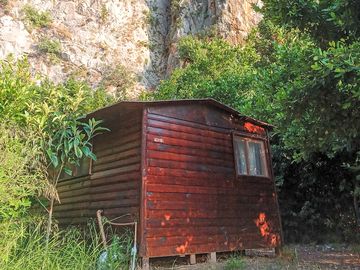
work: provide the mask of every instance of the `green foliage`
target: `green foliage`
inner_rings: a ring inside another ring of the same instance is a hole
[[[94,119],[89,119],[87,123],[83,122],[78,119],[66,119],[67,116],[56,113],[55,117],[49,117],[52,121],[51,125],[46,125],[49,127],[54,126],[56,132],[51,132],[51,130],[43,132],[43,135],[50,134],[48,139],[41,142],[43,147],[45,150],[50,164],[50,168],[54,169],[54,175],[52,175],[50,183],[52,186],[53,194],[49,194],[50,197],[58,199],[56,192],[56,188],[60,175],[64,172],[69,175],[72,175],[71,164],[78,168],[80,165],[80,161],[85,158],[89,158],[95,161],[96,157],[92,150],[92,145],[91,141],[95,135],[103,131],[107,131],[109,130],[98,125],[103,121],[97,121]]]
[[[34,215],[30,218],[12,219],[0,222],[0,269],[4,270],[41,269],[48,270],[59,269],[82,269],[86,270],[91,269],[105,270],[120,269],[128,269],[130,261],[130,256],[133,239],[133,234],[129,232],[117,236],[113,233],[109,231],[108,236],[110,244],[107,250],[107,255],[105,261],[103,256],[105,251],[100,243],[100,239],[95,222],[89,221],[86,227],[81,229],[74,227],[70,227],[64,230],[56,230],[52,235],[47,246],[44,232],[45,222],[43,218]]]
[[[257,104],[253,108],[262,119],[271,121],[277,126],[286,147],[294,150],[296,158],[305,158],[312,153],[318,151],[332,155],[343,150],[354,151],[358,146],[359,131],[360,103],[359,95],[358,64],[356,58],[359,53],[358,44],[346,45],[340,42],[330,44],[328,49],[324,50],[317,47],[310,39],[299,34],[295,33],[293,39],[276,45],[274,52],[276,58],[274,62],[267,65],[259,70],[253,81],[254,96],[249,104]],[[250,111],[250,108],[245,108],[245,111]]]
[[[351,40],[357,39],[359,37],[360,13],[358,6],[358,1],[354,0],[339,0],[335,1],[327,0],[322,0],[318,1],[314,0],[307,1],[301,0],[290,1],[282,0],[263,0],[263,8],[259,9],[265,15],[265,20],[270,21],[278,25],[282,25],[289,29],[297,28],[308,33],[321,44],[326,45],[330,41],[334,41],[343,38]]]
[[[181,40],[179,46],[179,53],[186,66],[185,68],[175,70],[169,80],[163,81],[158,90],[148,98],[161,99],[173,99],[211,97],[235,107],[237,103],[241,99],[242,92],[234,90],[244,88],[249,83],[248,78],[248,74],[253,69],[253,65],[259,60],[253,48],[249,47],[244,48],[232,46],[225,41],[220,39],[205,40],[198,38],[189,37]]]
[[[102,251],[98,237],[95,229],[95,225],[90,223],[84,231],[72,227],[62,231],[56,231],[52,236],[47,247],[45,244],[46,240],[43,232],[41,220],[37,219],[35,220],[11,220],[0,224],[0,268],[4,270],[36,269],[96,269],[98,259]],[[119,267],[126,269],[127,265],[119,263]],[[123,253],[118,255],[126,256]]]
[[[360,125],[359,62],[359,42],[354,42],[348,45],[342,41],[331,42],[326,50],[319,48],[310,36],[305,35],[296,30],[286,31],[271,24],[264,24],[252,35],[246,46],[242,47],[232,46],[219,39],[201,39],[192,37],[183,39],[179,45],[179,51],[182,61],[187,64],[184,68],[175,70],[171,77],[162,83],[157,91],[150,98],[160,99],[212,97],[236,108],[245,113],[270,122],[277,126],[277,131],[280,132],[282,141],[286,147],[294,151],[294,156],[299,159],[304,158],[316,151],[324,152],[331,155],[344,149],[352,151],[358,147]],[[343,121],[348,117],[353,121]]]
[[[79,230],[56,231],[50,236],[50,229],[56,226],[51,225],[53,201],[57,198],[56,184],[63,169],[69,164],[79,165],[79,160],[84,157],[96,159],[92,151],[91,139],[99,132],[106,131],[101,126],[101,121],[93,119],[83,120],[83,115],[93,110],[115,101],[101,89],[92,90],[86,83],[71,78],[63,84],[56,85],[46,80],[41,81],[37,76],[32,76],[26,59],[16,61],[10,58],[0,62],[0,149],[1,153],[0,162],[0,269],[95,269],[98,257],[101,251],[97,237],[89,239]],[[49,216],[46,235],[43,230],[43,220],[37,220],[28,222],[21,219],[25,214],[33,198],[37,197],[40,193],[46,195],[50,200]],[[123,254],[117,266],[124,268],[128,267],[123,264],[127,255]],[[51,166],[53,170],[54,174],[48,172]]]
[[[244,260],[241,256],[237,255],[232,255],[228,260],[227,258],[224,268],[226,270],[241,270],[246,268],[246,264]]]
[[[350,248],[353,253],[359,254],[360,252],[360,245],[358,244],[353,244],[355,245],[351,245]]]
[[[281,173],[278,167],[274,167],[278,174],[282,176],[282,182],[280,186],[279,199],[281,210],[285,238],[288,242],[298,242],[307,243],[316,241],[319,242],[356,242],[360,240],[357,232],[357,227],[353,209],[351,205],[353,186],[351,180],[351,173],[343,167],[344,157],[340,154],[333,158],[329,158],[325,155],[317,154],[312,155],[308,161],[302,161],[298,163],[291,162],[291,159],[286,160],[286,153],[282,148],[280,153],[274,150],[274,164],[283,166]]]
[[[34,88],[35,84],[35,80],[32,79],[30,72],[28,63],[25,59],[17,61],[11,59],[4,60],[0,62],[0,117],[2,121],[12,121],[23,124],[23,114],[28,106],[27,102],[31,97],[33,92],[35,92]]]
[[[48,38],[44,38],[38,43],[38,47],[39,51],[44,53],[56,56],[60,56],[62,50],[61,45],[61,43],[57,40],[53,40]]]
[[[319,151],[332,155],[344,149],[351,151],[358,149],[360,116],[359,71],[359,41],[349,42],[345,40],[334,41],[321,48],[311,35],[304,34],[296,29],[287,29],[274,25],[271,21],[272,17],[260,25],[257,31],[252,34],[246,45],[242,47],[234,46],[216,38],[210,39],[201,39],[194,37],[184,38],[179,45],[180,57],[185,64],[184,68],[175,70],[169,80],[164,81],[152,96],[156,99],[213,97],[236,108],[245,113],[272,122],[276,127],[285,146],[293,150],[296,158],[306,158],[309,154]],[[265,13],[272,8],[277,8],[276,4],[269,1],[264,7]],[[345,118],[352,121],[344,121]]]
[[[0,221],[6,219],[17,217],[25,213],[31,203],[30,198],[35,195],[43,188],[45,177],[33,157],[37,154],[30,137],[28,141],[24,142],[22,133],[19,128],[13,125],[8,125],[0,124],[0,150],[1,154],[0,159]]]
[[[32,6],[30,5],[26,5],[23,7],[23,11],[25,15],[25,19],[28,24],[31,24],[29,25],[36,28],[43,27],[47,27],[51,25],[52,19],[50,13],[46,11],[44,12],[39,11]]]
[[[78,164],[78,160],[84,155],[94,159],[91,149],[90,139],[94,136],[96,132],[100,132],[98,121],[90,120],[84,122],[79,119],[86,113],[107,104],[113,100],[101,89],[93,90],[83,82],[77,81],[71,78],[63,84],[56,85],[46,80],[42,82],[31,76],[27,59],[17,61],[8,59],[0,62],[0,120],[6,130],[17,126],[19,138],[15,137],[21,145],[30,147],[32,151],[27,152],[29,156],[21,156],[22,152],[17,153],[19,158],[33,159],[36,163],[35,168],[23,173],[35,174],[36,170],[41,170],[44,176],[50,164],[57,165],[55,169],[60,171],[66,163]],[[44,184],[35,186],[29,189],[42,188],[42,193],[51,198],[57,198],[56,185],[57,181],[55,175],[49,175]],[[20,202],[29,196],[25,194],[18,198]],[[24,185],[24,194],[27,189]],[[16,187],[21,190],[22,186]],[[16,185],[16,181],[12,184]]]
[[[130,231],[126,231],[119,235],[112,235],[112,239],[110,244],[106,250],[106,253],[103,253],[99,260],[98,266],[98,270],[126,269],[129,267],[130,263],[131,255],[131,251],[133,244],[133,235]]]

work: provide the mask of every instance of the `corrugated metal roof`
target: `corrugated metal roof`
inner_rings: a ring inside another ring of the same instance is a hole
[[[148,106],[175,105],[196,104],[202,104],[214,106],[227,112],[242,119],[266,128],[272,129],[274,126],[268,123],[258,120],[254,118],[243,115],[239,112],[232,108],[211,98],[205,99],[189,99],[169,100],[147,101],[122,101],[117,103],[100,109],[95,111],[88,114],[87,117],[95,117],[101,115],[108,115],[114,112],[116,112],[122,108],[142,108]]]

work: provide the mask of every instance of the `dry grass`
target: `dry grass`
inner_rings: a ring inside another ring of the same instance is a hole
[[[67,27],[62,24],[57,24],[59,25],[55,25],[53,26],[55,33],[56,31],[56,34],[66,39],[71,39],[73,35],[69,29]]]

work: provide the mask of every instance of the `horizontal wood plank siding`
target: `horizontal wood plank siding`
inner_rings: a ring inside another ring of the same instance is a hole
[[[185,254],[227,251],[249,248],[269,247],[274,236],[278,236],[280,229],[278,222],[276,199],[273,183],[270,178],[256,177],[246,177],[236,179],[231,131],[234,129],[244,131],[242,127],[235,124],[224,114],[214,110],[191,111],[191,107],[187,108],[156,108],[149,108],[146,126],[146,213],[145,220],[146,256],[155,257]]]
[[[141,110],[126,112],[108,123],[105,122],[111,131],[95,137],[94,142],[94,151],[98,159],[92,164],[91,175],[80,178],[70,179],[59,183],[58,187],[61,204],[56,204],[54,215],[61,225],[76,224],[82,224],[87,222],[89,218],[95,218],[97,209],[104,209],[104,215],[109,218],[114,218],[123,215],[127,215],[116,221],[121,222],[132,221],[139,218],[139,210],[141,178],[140,168],[141,156]]]

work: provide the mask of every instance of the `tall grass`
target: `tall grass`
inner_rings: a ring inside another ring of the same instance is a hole
[[[128,269],[130,256],[131,242],[129,235],[118,237],[108,249],[110,255],[104,264],[99,265],[99,257],[103,250],[96,232],[94,225],[89,225],[85,231],[74,228],[58,231],[53,234],[47,247],[43,227],[40,223],[17,221],[9,221],[0,223],[0,269],[5,270],[37,270],[41,269],[46,270],[61,270],[65,269],[78,270],[99,269],[103,270],[118,269]]]
[[[241,270],[246,268],[246,263],[243,258],[239,254],[235,254],[231,256],[230,256],[226,262],[225,266],[224,267],[225,270]]]

